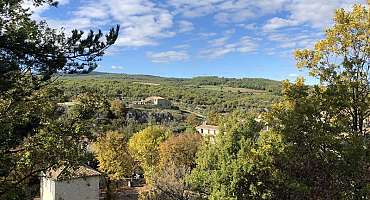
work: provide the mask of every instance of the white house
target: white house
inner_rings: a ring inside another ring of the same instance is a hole
[[[196,130],[203,136],[207,136],[214,137],[218,134],[219,130],[218,126],[211,125],[207,125],[205,121],[202,125],[196,127]]]
[[[170,108],[171,106],[171,101],[168,100],[162,97],[156,96],[150,96],[152,97],[147,97],[147,98],[140,101],[134,102],[134,104],[141,105],[150,105],[157,106],[163,108]]]
[[[55,170],[51,170],[47,172],[42,176],[40,188],[41,192],[40,193],[41,200],[99,200],[99,189],[100,173],[97,171],[85,165],[82,165],[76,168],[66,167],[62,167]]]

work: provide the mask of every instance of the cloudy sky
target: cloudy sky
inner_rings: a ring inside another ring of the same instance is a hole
[[[293,79],[298,75],[306,74],[296,70],[292,52],[298,48],[310,48],[314,42],[323,37],[323,28],[330,25],[335,9],[340,8],[350,9],[354,3],[365,4],[366,0],[60,0],[58,8],[42,7],[34,9],[33,19],[46,20],[53,28],[63,27],[67,32],[74,28],[85,30],[94,29],[107,30],[116,24],[121,24],[121,31],[118,41],[107,53],[97,70],[108,72],[136,74],[147,74],[177,77],[190,77],[202,75],[214,75],[228,77],[261,77],[279,80],[286,79]]]

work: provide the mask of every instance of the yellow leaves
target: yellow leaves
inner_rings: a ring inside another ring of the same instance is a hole
[[[302,77],[298,77],[296,81],[295,86],[300,88],[306,85],[304,83],[304,78]]]
[[[93,150],[97,159],[99,162],[99,169],[107,173],[111,179],[118,179],[130,176],[133,169],[133,160],[127,148],[126,138],[121,133],[117,132],[107,132],[107,133],[99,137],[96,142],[92,146]]]
[[[173,136],[169,138],[165,141],[161,143],[159,148],[160,156],[160,163],[161,167],[165,167],[173,164],[177,168],[184,167],[188,169],[194,164],[195,159],[195,155],[202,141],[202,137],[198,134],[194,133],[184,133],[177,136]]]
[[[341,68],[344,67],[344,59],[346,56],[349,60],[353,60],[356,55],[368,55],[370,47],[369,43],[370,23],[369,24],[370,16],[367,8],[361,5],[354,5],[353,10],[348,12],[343,9],[337,9],[334,19],[334,25],[326,30],[326,37],[315,44],[313,50],[305,49],[295,51],[296,64],[298,68],[308,68],[310,75],[318,77],[323,81],[329,81],[335,79],[336,72],[341,72]],[[366,62],[366,60],[362,60],[361,62]]]
[[[154,171],[154,169],[157,165],[159,161],[159,147],[160,143],[169,137],[169,133],[164,129],[160,127],[156,126],[149,126],[143,130],[133,135],[129,140],[128,147],[135,160],[140,162],[140,165],[144,170],[146,176],[150,176]]]
[[[308,49],[305,49],[301,50],[296,50],[294,54],[294,55],[296,59],[296,64],[298,68],[310,68],[316,66],[321,57],[319,53],[318,55],[317,52]]]

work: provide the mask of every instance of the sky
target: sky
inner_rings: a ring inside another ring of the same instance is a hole
[[[33,13],[32,17],[37,20],[45,20],[53,28],[64,28],[67,33],[73,29],[107,31],[118,23],[121,27],[119,37],[115,45],[108,50],[99,65],[96,71],[117,73],[138,74],[146,74],[170,77],[219,76],[224,77],[257,77],[277,80],[294,79],[298,76],[307,76],[307,72],[296,69],[293,53],[295,49],[312,48],[315,42],[324,37],[324,29],[332,24],[332,18],[336,9],[341,8],[350,10],[355,3],[366,4],[366,0],[60,0],[57,8],[46,6],[31,9]]]

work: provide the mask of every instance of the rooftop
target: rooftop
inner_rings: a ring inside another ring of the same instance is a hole
[[[203,124],[201,125],[196,127],[198,130],[198,128],[207,129],[218,129],[218,126],[212,125]]]
[[[146,100],[150,100],[161,99],[165,99],[165,98],[158,96],[149,96],[151,97],[147,97]]]
[[[99,172],[92,168],[86,165],[79,165],[81,166],[73,167],[69,167],[63,166],[54,170],[51,170],[45,173],[46,177],[47,177],[54,180],[66,180],[78,178],[89,177],[95,176],[99,176],[101,175],[100,172]]]

